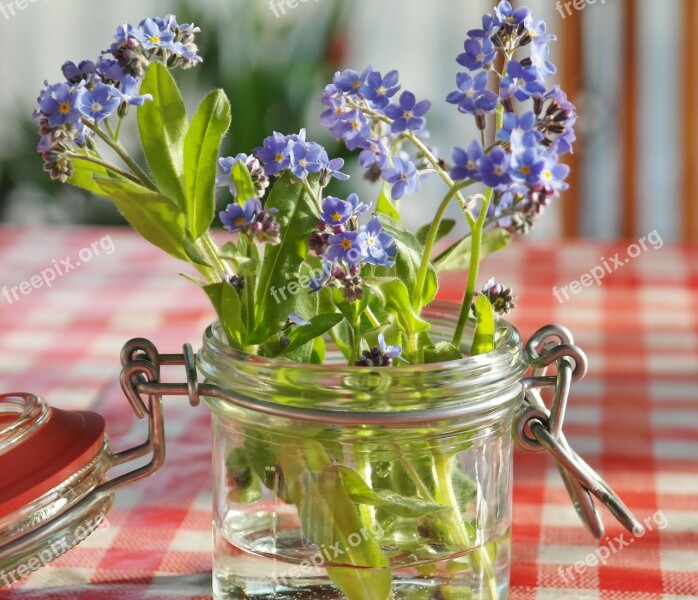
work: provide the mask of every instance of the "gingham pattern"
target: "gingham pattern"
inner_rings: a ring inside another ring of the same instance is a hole
[[[574,389],[565,429],[572,444],[609,481],[641,519],[656,517],[654,530],[614,553],[622,529],[604,512],[610,538],[596,545],[580,526],[555,468],[546,456],[517,452],[515,464],[512,600],[684,600],[698,595],[698,249],[664,248],[643,253],[603,281],[560,305],[551,288],[568,284],[601,263],[600,257],[625,256],[626,247],[582,243],[567,246],[522,244],[486,261],[482,277],[496,274],[499,280],[515,289],[520,301],[512,319],[526,337],[543,324],[557,321],[571,328],[590,359],[590,375]],[[52,265],[109,235],[116,251],[98,256],[57,280],[51,289],[39,289],[11,304],[0,295],[0,390],[37,392],[56,406],[70,409],[93,407],[107,417],[109,435],[116,450],[139,444],[145,433],[118,389],[119,351],[125,340],[139,336],[151,338],[163,352],[177,352],[186,341],[198,348],[201,332],[212,317],[204,296],[177,275],[179,265],[126,231],[83,229],[28,231],[0,229],[0,286],[15,286]],[[121,492],[109,517],[109,529],[99,530],[71,552],[11,588],[0,590],[0,600],[18,598],[60,598],[85,600],[159,598],[168,600],[210,598],[211,569],[209,439],[207,410],[190,408],[184,399],[166,399],[168,458],[160,473]],[[605,546],[610,553],[606,565],[574,570],[574,565]],[[441,297],[454,300],[465,278],[461,274],[448,276]],[[182,379],[177,369],[164,375]]]

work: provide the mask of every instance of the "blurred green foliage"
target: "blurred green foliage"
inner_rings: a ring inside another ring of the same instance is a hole
[[[191,108],[211,88],[223,88],[233,105],[233,124],[221,151],[223,156],[251,152],[273,129],[289,133],[299,130],[306,123],[310,105],[316,103],[322,89],[333,73],[344,61],[346,15],[348,5],[338,2],[304,5],[276,19],[267,4],[248,0],[230,8],[207,6],[188,0],[178,0],[172,10],[182,22],[194,22],[203,29],[196,39],[205,62],[194,70],[176,73],[176,77]],[[31,196],[34,215],[31,220],[102,225],[125,223],[111,205],[77,189],[54,182],[41,169],[41,160],[34,151],[38,142],[37,125],[27,116],[32,107],[20,107],[17,112],[15,136],[17,140],[0,161],[0,218],[5,221],[13,215],[25,213],[10,205]],[[336,146],[327,150],[336,155],[340,151]]]

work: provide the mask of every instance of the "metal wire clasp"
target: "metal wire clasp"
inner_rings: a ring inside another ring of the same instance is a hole
[[[541,329],[532,336],[525,349],[532,371],[531,376],[524,379],[525,401],[515,427],[517,441],[523,449],[534,452],[548,451],[555,461],[578,514],[589,531],[595,538],[600,539],[605,535],[604,526],[598,514],[592,495],[604,504],[619,522],[629,531],[639,534],[645,531],[643,527],[608,484],[571,448],[563,433],[564,418],[571,385],[584,377],[587,371],[588,361],[583,351],[574,345],[573,336],[566,328],[558,325],[550,325]],[[545,404],[539,390],[546,387],[554,388],[553,398],[550,410]],[[557,375],[546,375],[547,368],[553,365],[557,366]]]

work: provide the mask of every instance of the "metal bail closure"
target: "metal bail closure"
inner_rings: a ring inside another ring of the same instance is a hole
[[[604,538],[605,530],[592,497],[597,498],[627,530],[637,535],[643,532],[644,528],[609,485],[571,448],[563,433],[564,418],[571,385],[584,377],[587,371],[588,361],[583,351],[574,345],[573,336],[566,328],[558,325],[549,325],[536,332],[525,347],[532,369],[531,377],[524,379],[525,404],[517,420],[515,429],[517,441],[523,449],[533,452],[547,451],[555,461],[578,514],[589,532],[597,539]],[[539,390],[546,387],[554,388],[553,399],[549,410],[545,404]],[[557,367],[557,375],[546,375],[547,368],[555,363]]]

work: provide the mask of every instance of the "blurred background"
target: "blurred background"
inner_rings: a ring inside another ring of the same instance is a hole
[[[456,62],[467,30],[479,26],[481,14],[493,8],[493,2],[474,0],[441,0],[429,3],[412,0],[272,0],[121,0],[117,3],[85,0],[0,0],[0,71],[0,222],[38,226],[51,223],[114,224],[122,222],[109,203],[53,181],[43,172],[35,148],[38,139],[31,112],[43,80],[61,81],[60,67],[65,60],[93,59],[110,45],[117,24],[175,12],[181,21],[193,21],[203,29],[197,40],[205,62],[194,70],[176,72],[192,110],[203,93],[216,86],[226,89],[234,107],[233,127],[226,141],[226,155],[249,151],[274,129],[288,134],[306,125],[310,137],[326,145],[332,156],[343,153],[317,120],[323,109],[317,97],[336,70],[348,67],[360,70],[368,64],[382,71],[399,68],[403,86],[435,102],[428,121],[434,143],[446,157],[454,145],[466,146],[475,133],[470,121],[442,100],[455,88]],[[548,21],[550,30],[558,35],[554,56],[561,83],[580,110],[579,141],[572,163],[571,188],[542,219],[533,235],[546,238],[636,239],[656,229],[666,241],[698,241],[698,48],[698,0],[560,0],[530,0],[522,2]],[[440,190],[427,184],[419,195],[403,201],[402,208],[412,224],[429,221]],[[355,177],[350,184],[363,189],[365,184]]]

